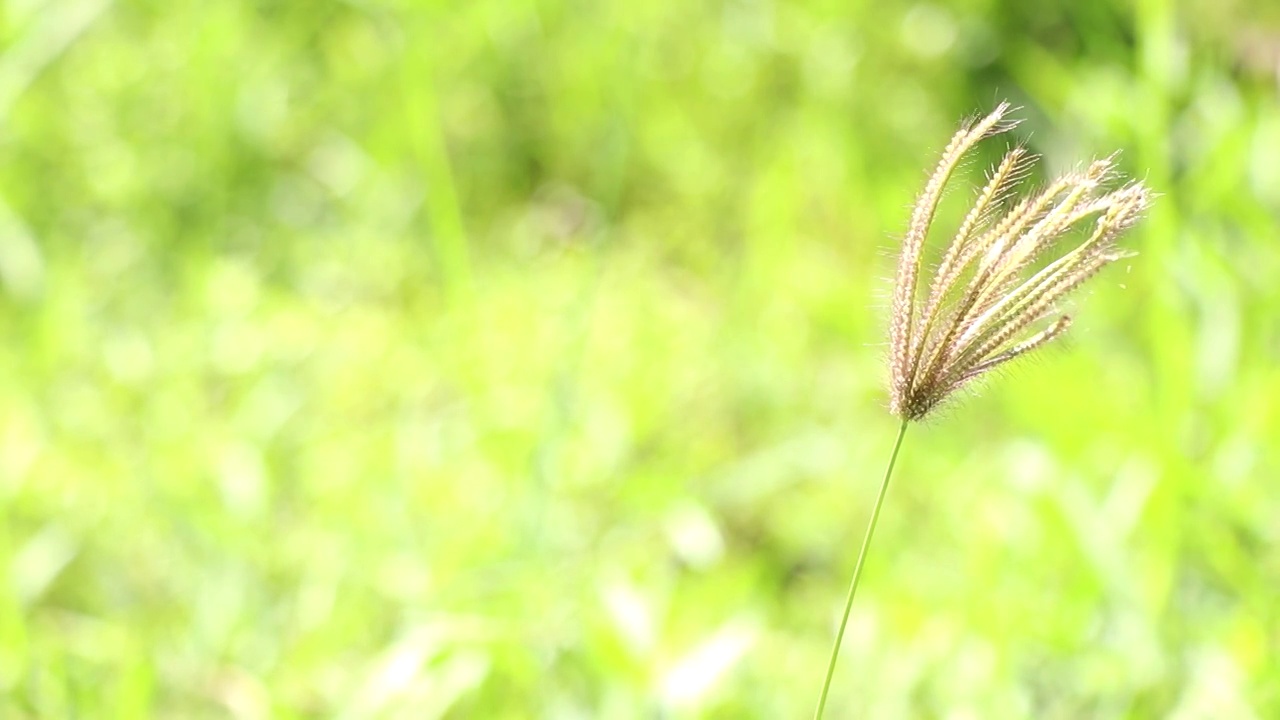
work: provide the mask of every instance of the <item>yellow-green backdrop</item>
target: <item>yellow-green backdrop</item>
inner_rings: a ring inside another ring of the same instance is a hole
[[[7,718],[805,718],[812,710],[862,529],[897,425],[884,408],[884,314],[894,251],[910,202],[957,122],[1007,99],[1020,106],[1021,138],[1055,171],[1120,149],[1120,165],[1162,195],[1127,244],[1138,256],[1109,268],[1076,303],[1071,340],[1016,367],[908,434],[835,678],[829,718],[1280,718],[1280,9],[1269,0],[643,1],[519,0],[394,1],[11,0],[0,5],[0,714]]]

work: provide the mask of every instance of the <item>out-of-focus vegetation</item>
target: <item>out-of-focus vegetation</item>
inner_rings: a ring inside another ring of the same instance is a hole
[[[869,506],[897,424],[883,409],[883,308],[893,250],[913,194],[958,120],[1007,98],[1024,107],[1018,132],[1053,170],[1122,148],[1122,164],[1164,196],[1128,243],[1141,254],[1097,280],[1065,348],[1025,364],[907,438],[834,684],[832,718],[1274,718],[1280,711],[1280,8],[1265,0],[969,0],[962,2],[586,2],[527,0],[309,2],[16,0],[0,8],[0,707],[5,718],[790,718],[810,713]]]

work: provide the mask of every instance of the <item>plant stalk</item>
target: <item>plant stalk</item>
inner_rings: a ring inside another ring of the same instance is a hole
[[[870,544],[886,494],[890,479],[906,430],[908,421],[904,419],[900,427],[889,462],[882,481],[858,557],[853,576],[849,589],[844,611],[834,643],[825,679],[815,714],[815,720],[822,719],[834,671],[856,592]]]

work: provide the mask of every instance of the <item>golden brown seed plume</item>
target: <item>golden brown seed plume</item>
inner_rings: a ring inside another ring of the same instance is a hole
[[[890,328],[890,411],[908,421],[922,418],[967,382],[1062,335],[1071,319],[1058,313],[1058,302],[1107,265],[1128,255],[1116,245],[1117,238],[1137,221],[1152,199],[1150,191],[1138,181],[1108,190],[1115,172],[1111,158],[1094,161],[1087,168],[1061,176],[1034,194],[1013,202],[1018,186],[1035,160],[1022,147],[1013,147],[994,168],[952,238],[925,294],[918,291],[924,244],[946,184],[966,153],[983,139],[1012,129],[1017,123],[1006,120],[1010,106],[1004,102],[985,118],[962,125],[945,149],[938,164],[914,206],[897,267]],[[1072,247],[1038,269],[1034,267],[1070,237]]]

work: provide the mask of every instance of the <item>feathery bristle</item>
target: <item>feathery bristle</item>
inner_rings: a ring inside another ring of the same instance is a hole
[[[915,205],[899,258],[893,295],[890,331],[890,411],[907,420],[920,419],[966,383],[1063,335],[1071,321],[1065,314],[1039,332],[1019,341],[1026,329],[1054,312],[1057,303],[1113,261],[1129,255],[1115,244],[1120,235],[1135,224],[1152,200],[1152,194],[1138,181],[1108,192],[1103,189],[1114,174],[1112,157],[1096,160],[1082,171],[1065,174],[1034,195],[999,214],[1035,161],[1020,145],[1009,151],[991,173],[952,238],[918,311],[917,300],[923,249],[943,191],[962,158],[981,140],[1016,126],[1005,118],[1011,107],[1005,102],[980,121],[964,123],[951,140]],[[1093,230],[1079,243],[1027,278],[1022,276],[1068,234],[1096,215]]]

